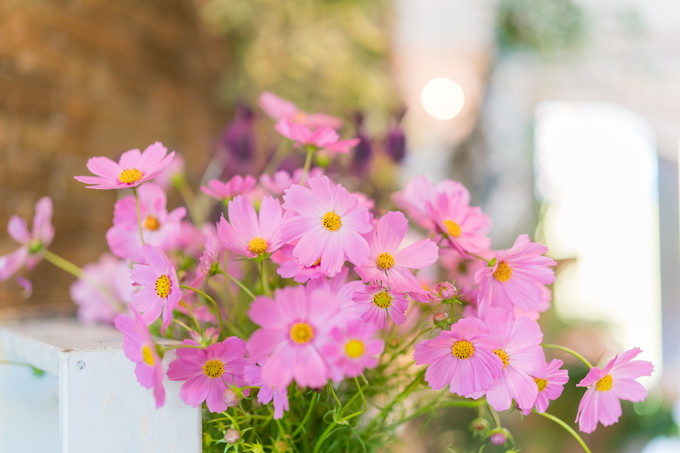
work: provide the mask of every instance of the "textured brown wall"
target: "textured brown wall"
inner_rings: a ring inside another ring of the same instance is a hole
[[[73,179],[74,174],[86,174],[85,161],[92,155],[115,157],[126,149],[145,146],[157,139],[188,157],[190,171],[199,169],[209,158],[214,138],[224,118],[214,94],[220,70],[225,65],[219,44],[203,32],[195,3],[188,0],[108,0],[0,0],[0,228],[0,255],[9,252],[15,245],[7,236],[4,227],[12,214],[32,215],[33,204],[42,195],[49,194],[55,201],[56,238],[52,249],[80,264],[94,260],[106,248],[104,234],[110,224],[115,192],[87,190]],[[0,283],[0,317],[47,315],[72,311],[67,291],[72,278],[44,262],[31,275],[35,288],[33,298],[23,301],[14,282]]]

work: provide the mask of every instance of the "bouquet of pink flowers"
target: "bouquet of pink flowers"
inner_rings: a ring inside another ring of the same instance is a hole
[[[200,190],[216,200],[217,216],[211,223],[182,179],[182,160],[159,143],[125,152],[118,161],[93,156],[86,165],[93,175],[75,177],[90,188],[124,191],[114,207],[113,223],[106,236],[111,253],[82,269],[47,249],[54,236],[50,198],[39,200],[32,229],[19,216],[11,218],[7,231],[22,246],[11,254],[0,257],[0,281],[14,276],[28,290],[31,284],[22,274],[43,258],[78,277],[71,290],[83,322],[112,322],[122,334],[125,354],[135,364],[138,383],[152,391],[157,407],[165,403],[164,381],[183,381],[180,397],[189,406],[204,406],[205,451],[373,451],[395,440],[399,427],[415,418],[452,406],[477,408],[479,416],[470,425],[480,443],[516,445],[497,412],[541,415],[565,427],[587,452],[589,448],[570,425],[546,411],[551,401],[559,398],[569,378],[561,360],[546,358],[546,348],[556,348],[574,355],[590,369],[586,377],[575,385],[586,388],[575,418],[580,430],[587,433],[619,421],[622,400],[642,401],[648,392],[636,379],[652,374],[652,363],[635,359],[639,348],[620,353],[602,367],[594,367],[584,357],[567,347],[542,343],[543,335],[537,319],[550,303],[555,261],[546,256],[547,248],[521,234],[509,250],[493,250],[488,235],[491,222],[478,207],[471,206],[468,189],[451,179],[435,184],[420,175],[391,197],[390,206],[379,206],[366,195],[352,192],[314,163],[347,153],[363,139],[341,140],[338,133],[342,121],[328,115],[306,113],[269,92],[260,97],[260,106],[276,121],[275,128],[304,158],[304,168],[252,176],[235,176],[227,181],[211,180]],[[168,212],[165,192],[171,183],[181,186],[193,222],[189,222],[184,206]],[[177,341],[158,344],[159,336]]]

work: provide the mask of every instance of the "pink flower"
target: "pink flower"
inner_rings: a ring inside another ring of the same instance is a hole
[[[293,278],[296,282],[305,283],[310,280],[318,279],[325,276],[331,277],[334,275],[328,275],[321,270],[320,259],[310,266],[304,266],[300,264],[299,260],[292,255],[293,245],[286,245],[272,255],[272,261],[279,265],[277,272],[282,278]]]
[[[634,402],[643,401],[647,395],[647,390],[635,380],[642,376],[650,376],[653,371],[653,366],[649,361],[633,360],[642,350],[638,348],[634,348],[614,357],[604,368],[593,367],[586,376],[577,386],[588,387],[579,405],[576,419],[582,432],[591,433],[596,429],[598,421],[604,426],[608,426],[617,422],[622,412],[620,403],[621,399]]]
[[[165,399],[165,391],[163,385],[163,378],[164,376],[161,359],[156,349],[156,346],[145,324],[137,312],[133,310],[131,316],[121,314],[117,315],[114,322],[117,329],[124,335],[123,344],[123,349],[127,358],[136,364],[135,372],[137,380],[142,387],[152,389],[157,407],[163,406]]]
[[[499,411],[509,409],[514,399],[521,410],[530,410],[537,398],[537,386],[533,378],[546,365],[543,350],[540,345],[543,335],[537,323],[527,318],[514,319],[511,311],[497,308],[489,308],[486,313],[484,320],[488,328],[490,343],[493,347],[493,352],[502,363],[502,377],[493,387],[486,392],[486,397],[490,406]]]
[[[412,273],[411,269],[421,269],[431,265],[437,261],[438,255],[438,247],[434,242],[428,239],[424,239],[405,247],[401,246],[408,229],[408,221],[402,212],[388,212],[378,222],[376,228],[367,236],[370,249],[369,260],[362,264],[357,265],[356,270],[364,281],[381,281],[394,290],[406,292],[425,292]]]
[[[423,175],[418,175],[409,181],[405,186],[403,190],[394,194],[393,199],[396,205],[405,210],[411,219],[426,229],[433,229],[434,225],[427,207],[429,203],[434,202],[439,194],[447,194],[453,196],[459,193],[462,198],[469,200],[469,193],[463,185],[455,181],[449,180],[445,180],[435,185],[431,182]]]
[[[369,324],[353,321],[345,327],[331,330],[329,341],[321,349],[327,361],[331,364],[330,369],[331,376],[335,382],[340,382],[346,377],[358,377],[366,368],[374,368],[378,363],[378,356],[382,353],[385,346],[383,341],[375,337],[377,327],[373,324]]]
[[[202,186],[201,191],[219,201],[231,199],[238,195],[246,195],[254,188],[257,182],[256,179],[249,175],[244,176],[236,175],[227,182],[226,183],[215,179],[208,182],[208,186]]]
[[[355,264],[361,264],[368,259],[369,249],[367,242],[361,235],[371,230],[370,215],[366,207],[359,204],[356,197],[348,193],[344,187],[334,184],[325,176],[308,179],[309,188],[294,184],[285,194],[283,207],[294,215],[284,221],[281,227],[282,239],[286,242],[298,241],[292,253],[302,265],[308,267],[321,260],[320,265],[322,272],[332,275],[338,272],[346,259]]]
[[[81,322],[88,324],[99,323],[112,323],[117,314],[121,312],[131,301],[133,291],[128,264],[104,253],[98,262],[85,265],[83,269],[83,275],[71,285],[70,290],[71,297],[78,307],[78,317]]]
[[[489,341],[489,332],[487,327],[481,320],[473,318],[463,318],[452,325],[450,331],[442,331],[436,339],[422,341],[415,346],[415,360],[417,365],[425,364],[429,365],[424,378],[433,389],[439,390],[448,385],[451,393],[456,393],[463,396],[478,398],[484,392],[490,389],[502,375],[502,363],[492,351],[492,347]]]
[[[343,325],[347,322],[359,319],[362,307],[357,304],[353,299],[355,293],[362,290],[365,286],[360,280],[348,281],[349,270],[347,267],[332,278],[322,278],[309,281],[307,285],[307,291],[311,294],[320,291],[327,294],[332,294],[337,301],[338,308],[338,312],[335,320],[337,325]]]
[[[177,153],[174,158],[167,168],[156,177],[153,182],[165,190],[169,189],[175,182],[184,178],[185,166],[185,159]]]
[[[299,109],[296,105],[289,101],[285,100],[270,92],[265,91],[259,96],[258,103],[268,116],[277,121],[282,120],[286,120],[311,127],[320,127],[324,126],[336,129],[340,127],[342,123],[340,119],[332,116],[320,113],[307,113]]]
[[[266,297],[259,297],[253,302],[249,311],[249,316],[260,328],[253,333],[248,341],[248,349],[252,358],[262,364],[262,380],[268,386],[275,389],[285,389],[291,381],[295,380],[300,386],[322,387],[328,378],[328,369],[320,349],[327,339],[329,331],[334,327],[338,310],[338,302],[332,293],[320,290],[310,292],[303,286],[282,288],[276,291],[273,299]]]
[[[259,402],[263,404],[267,404],[273,401],[275,419],[281,419],[285,411],[289,410],[289,402],[286,388],[280,389],[276,389],[266,386],[261,377],[261,367],[256,365],[250,365],[245,367],[244,372],[244,377],[247,384],[260,387],[257,397]]]
[[[218,233],[226,248],[240,255],[253,258],[275,251],[282,246],[280,228],[283,217],[280,201],[268,196],[263,199],[260,208],[259,217],[251,203],[244,196],[237,196],[228,204],[228,211],[229,223],[222,217],[218,226]]]
[[[227,391],[230,386],[245,386],[244,368],[252,363],[249,359],[245,358],[246,346],[244,341],[236,337],[232,336],[218,343],[213,344],[205,348],[180,348],[176,350],[177,358],[170,363],[168,371],[169,379],[175,381],[185,381],[180,392],[181,399],[188,405],[196,407],[205,401],[210,412],[224,412],[227,408]],[[198,345],[194,340],[184,340],[183,345]],[[228,399],[233,402],[233,398]]]
[[[307,126],[291,122],[287,120],[282,120],[276,123],[275,128],[280,134],[296,143],[297,145],[314,150],[325,150],[340,153],[347,153],[353,147],[359,143],[360,139],[339,140],[339,135],[334,129],[327,126],[319,127],[315,129],[311,129]]]
[[[175,154],[174,152],[167,154],[167,148],[159,142],[155,142],[142,152],[138,148],[123,152],[118,163],[106,157],[93,157],[88,160],[87,167],[95,176],[75,176],[76,181],[91,185],[87,188],[100,189],[118,189],[133,188],[160,175],[170,164]]]
[[[440,262],[445,269],[449,277],[459,290],[459,297],[469,302],[476,302],[478,293],[478,287],[475,281],[475,273],[484,266],[485,262],[477,258],[471,257],[467,255],[464,256],[452,249],[444,248],[440,248]],[[479,254],[483,256],[488,254],[486,251]]]
[[[485,266],[476,273],[475,279],[479,286],[480,311],[482,314],[487,307],[499,307],[510,309],[517,307],[524,311],[537,311],[543,298],[543,285],[549,284],[554,281],[554,271],[550,267],[556,265],[555,261],[542,255],[547,252],[547,248],[540,244],[532,243],[527,235],[519,235],[511,249],[498,251],[495,255],[495,262],[493,266]]]
[[[113,225],[107,232],[106,237],[109,247],[113,254],[120,258],[139,261],[141,257],[143,244],[141,239],[139,226],[141,222],[144,243],[157,246],[164,250],[168,250],[177,246],[181,232],[181,220],[186,216],[186,209],[182,207],[177,208],[170,212],[166,211],[166,195],[162,188],[152,183],[148,183],[138,189],[139,207],[139,222],[137,212],[137,202],[134,195],[126,196],[115,203]]]
[[[130,274],[133,284],[141,286],[141,289],[134,293],[132,297],[133,307],[142,313],[142,317],[148,325],[152,323],[163,313],[162,327],[166,330],[172,319],[173,310],[177,307],[181,296],[177,275],[172,263],[160,248],[150,245],[144,245],[143,250],[144,263],[134,265]]]
[[[0,281],[4,281],[16,274],[24,267],[31,270],[42,258],[44,249],[49,246],[54,236],[54,229],[51,223],[53,209],[52,200],[48,197],[43,197],[36,203],[32,229],[29,231],[25,220],[15,215],[10,218],[7,229],[11,238],[22,245],[13,252],[6,255],[0,256]],[[22,287],[26,285],[27,280],[23,279]]]
[[[369,285],[363,287],[360,291],[354,292],[353,301],[361,306],[361,320],[368,323],[372,323],[381,329],[386,326],[388,317],[396,324],[403,324],[405,321],[405,314],[408,307],[408,302],[401,293],[376,285]]]
[[[269,174],[262,174],[260,177],[260,183],[264,188],[268,192],[272,195],[277,197],[283,195],[286,190],[294,184],[300,184],[302,173],[302,169],[296,169],[292,175],[290,173],[283,170],[278,171],[271,175]],[[323,175],[323,169],[316,167],[309,171],[308,178],[318,177]]]
[[[536,400],[532,408],[539,412],[545,412],[551,400],[557,399],[562,393],[564,385],[568,382],[568,374],[567,370],[561,369],[563,362],[558,359],[554,359],[545,365],[541,371],[533,375],[533,379],[536,384],[538,392]],[[527,416],[531,411],[531,407],[522,412]]]

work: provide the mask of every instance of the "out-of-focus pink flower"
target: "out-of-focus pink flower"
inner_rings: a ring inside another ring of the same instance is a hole
[[[446,270],[446,274],[459,290],[459,297],[467,302],[477,302],[478,287],[475,281],[475,275],[477,271],[483,267],[487,263],[475,257],[464,256],[452,249],[446,248],[440,248],[439,261]],[[485,257],[489,253],[485,251],[478,254]]]
[[[109,247],[113,254],[120,258],[139,262],[141,258],[143,244],[140,234],[140,222],[145,244],[158,246],[165,251],[176,247],[181,233],[181,220],[186,216],[186,210],[183,206],[168,212],[166,208],[166,194],[160,186],[150,183],[139,188],[137,194],[139,201],[139,218],[137,214],[137,202],[134,195],[127,196],[115,202],[113,226],[107,231],[106,237]]]
[[[643,376],[651,376],[654,367],[649,361],[633,360],[642,350],[638,348],[634,348],[614,357],[604,368],[593,367],[586,376],[577,386],[588,387],[579,405],[576,419],[582,432],[591,433],[596,429],[598,422],[607,427],[617,422],[622,412],[619,400],[625,400],[635,402],[643,401],[647,395],[647,391],[636,379]]]
[[[172,185],[174,180],[184,177],[185,167],[185,159],[177,153],[174,158],[165,170],[158,175],[153,181],[156,184],[165,190],[168,190]]]
[[[164,374],[161,359],[157,352],[155,344],[145,324],[138,313],[133,310],[130,316],[122,314],[117,315],[114,322],[117,329],[124,335],[123,342],[123,350],[127,358],[136,364],[135,373],[140,386],[153,390],[156,407],[162,407],[165,401],[165,391],[163,385]]]
[[[455,181],[449,180],[444,180],[436,185],[429,181],[425,175],[418,175],[410,180],[405,186],[403,190],[394,193],[392,198],[396,205],[406,211],[410,219],[427,229],[434,229],[434,225],[428,211],[428,204],[435,201],[438,194],[447,194],[453,196],[460,193],[463,198],[469,199],[469,193],[463,185]]]
[[[276,124],[275,128],[280,134],[296,143],[299,146],[316,150],[324,150],[339,153],[347,153],[353,147],[359,143],[359,139],[339,140],[339,135],[334,129],[326,126],[319,127],[315,129],[311,129],[307,126],[291,122],[287,120],[281,120]]]
[[[236,175],[226,182],[223,182],[219,180],[213,180],[209,181],[207,186],[202,186],[201,191],[219,201],[229,200],[239,195],[246,195],[255,187],[257,180],[253,177],[249,175],[244,176]]]
[[[326,276],[332,277],[334,275],[328,275],[322,271],[320,264],[320,259],[310,266],[303,266],[298,259],[292,255],[293,245],[286,245],[272,255],[272,261],[279,265],[277,272],[282,278],[291,278],[300,283],[306,283],[307,281],[317,279]]]
[[[403,324],[405,321],[405,314],[408,307],[408,302],[405,298],[402,293],[377,285],[366,285],[361,290],[354,293],[353,300],[361,306],[361,320],[368,323],[372,323],[381,329],[386,327],[388,317],[396,324]]]
[[[564,363],[558,359],[553,359],[548,363],[537,373],[532,376],[536,384],[538,393],[533,408],[539,412],[545,412],[548,406],[550,401],[559,398],[562,393],[564,386],[568,381],[568,371],[560,368]],[[522,412],[527,416],[531,411],[531,407]]]
[[[237,196],[228,204],[228,211],[229,223],[222,217],[218,226],[218,233],[226,248],[240,255],[252,258],[276,251],[282,245],[280,231],[283,214],[279,201],[268,196],[263,199],[260,208],[259,216],[250,202],[244,196]]]
[[[338,310],[335,320],[337,325],[343,325],[348,322],[359,319],[362,313],[362,307],[355,303],[353,299],[356,292],[361,291],[365,285],[359,280],[348,281],[349,270],[346,266],[341,272],[330,278],[324,278],[312,280],[306,285],[309,294],[315,294],[314,302],[319,304],[319,295],[324,296],[333,297],[337,300]]]
[[[145,182],[155,178],[168,168],[174,156],[174,151],[168,154],[167,148],[159,142],[155,142],[142,152],[138,149],[133,149],[125,152],[121,155],[120,160],[116,162],[106,157],[93,157],[88,160],[87,167],[95,176],[75,176],[76,181],[89,184],[88,188],[97,189],[117,189],[134,188]]]
[[[389,287],[398,291],[420,293],[424,291],[410,269],[421,269],[435,263],[438,257],[438,247],[434,242],[428,239],[424,239],[405,247],[401,246],[408,229],[408,221],[403,213],[395,211],[386,213],[378,222],[376,227],[367,237],[370,250],[369,258],[365,263],[357,265],[356,270],[363,280],[367,282],[383,282]]]
[[[296,169],[292,174],[284,170],[278,171],[272,174],[262,174],[260,177],[260,183],[264,188],[268,192],[272,195],[278,197],[284,194],[285,191],[293,185],[301,183],[302,169]],[[322,169],[318,167],[310,169],[308,177],[311,178],[322,176],[324,173]]]
[[[337,130],[342,124],[342,121],[338,118],[322,113],[308,113],[301,110],[294,104],[270,92],[266,91],[259,96],[258,103],[268,116],[276,121],[285,120],[311,127],[329,127]]]
[[[309,188],[294,184],[285,194],[283,207],[292,214],[281,226],[281,236],[284,241],[290,243],[297,241],[292,253],[304,267],[312,266],[320,259],[320,267],[324,273],[332,275],[338,272],[346,259],[357,265],[362,264],[368,259],[369,249],[367,242],[361,235],[372,230],[370,215],[366,207],[359,204],[356,197],[348,193],[344,187],[334,184],[325,176],[308,179]]]
[[[256,365],[245,366],[244,375],[245,380],[248,385],[260,387],[257,397],[259,402],[263,404],[267,404],[273,401],[275,419],[281,419],[285,411],[289,410],[289,402],[286,388],[276,389],[267,386],[262,379],[261,374],[261,367]]]
[[[360,375],[364,369],[374,368],[378,363],[378,357],[384,349],[384,342],[375,337],[378,327],[371,323],[363,323],[355,321],[342,328],[337,327],[331,330],[329,340],[322,348],[323,355],[330,364],[330,375],[335,382],[339,382],[346,377],[355,377]]]
[[[181,399],[188,405],[196,407],[205,401],[210,412],[223,412],[228,408],[226,392],[231,385],[240,387],[245,385],[244,372],[245,367],[252,364],[252,360],[245,358],[246,346],[243,340],[232,336],[218,343],[213,344],[205,348],[180,348],[176,350],[177,358],[170,363],[168,371],[169,379],[175,381],[185,381],[180,392]],[[183,344],[197,346],[196,342],[192,340],[184,340]],[[229,402],[233,402],[233,398],[229,398]]]

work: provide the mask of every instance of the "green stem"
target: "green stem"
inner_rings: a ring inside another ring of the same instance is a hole
[[[305,427],[312,413],[314,408],[320,397],[320,393],[315,393],[312,397],[310,405],[305,415],[300,423],[291,436],[294,437],[298,435]]]
[[[417,373],[414,379],[405,387],[403,391],[396,396],[391,402],[382,409],[378,415],[368,426],[367,430],[369,430],[377,424],[383,424],[388,415],[397,404],[398,404],[411,394],[422,382],[426,370],[424,369]]]
[[[138,229],[142,245],[145,245],[145,241],[144,239],[142,222],[141,217],[140,205],[139,198],[136,186],[133,190],[132,188],[135,199],[135,206],[136,214]]]
[[[173,185],[182,197],[187,207],[189,214],[195,225],[199,226],[203,224],[204,218],[202,210],[197,202],[195,197],[184,176],[172,179]]]
[[[81,278],[83,274],[82,268],[54,253],[46,249],[43,251],[45,260],[65,271],[71,274],[77,278]]]
[[[502,427],[501,421],[498,412],[494,409],[487,403],[486,405],[488,410],[492,417],[496,426],[496,428],[498,428]]]
[[[259,264],[260,275],[261,275],[262,290],[265,295],[271,295],[271,291],[268,279],[267,272],[266,264],[264,260],[262,260]]]
[[[158,345],[162,348],[168,350],[172,349],[187,348],[203,349],[205,347],[200,345],[180,344],[173,344],[171,345]]]
[[[589,368],[593,368],[593,366],[584,356],[577,352],[567,347],[561,346],[561,345],[542,343],[541,346],[545,348],[550,348],[560,350],[570,354],[582,362]]]
[[[300,185],[304,185],[306,181],[311,165],[313,155],[315,151],[313,148],[308,148],[303,169],[303,170],[300,181]]]
[[[389,425],[388,430],[394,428],[422,415],[449,407],[466,407],[470,408],[479,407],[481,408],[485,403],[484,399],[475,400],[463,399],[451,399],[440,404],[432,403],[420,409],[408,416],[401,419],[400,420]]]
[[[218,271],[224,275],[239,286],[243,291],[253,299],[257,298],[256,297],[254,293],[249,289],[240,281],[234,277],[230,274],[222,270]]]
[[[30,368],[34,368],[31,364],[23,362],[12,361],[8,360],[0,360],[0,365],[25,366]]]
[[[187,332],[191,333],[195,331],[194,330],[190,328],[190,327],[180,320],[176,318],[174,318],[173,321],[174,322],[182,327],[187,330]]]
[[[582,448],[586,453],[592,453],[588,446],[576,431],[570,426],[565,422],[559,418],[551,414],[544,412],[539,412],[535,411],[533,412],[555,422],[572,435]]]
[[[199,289],[186,285],[180,285],[180,289],[185,289],[193,291],[207,299],[211,303],[214,308],[215,313],[218,319],[218,327],[221,328],[223,324],[222,313],[219,304],[209,295],[203,291]]]

